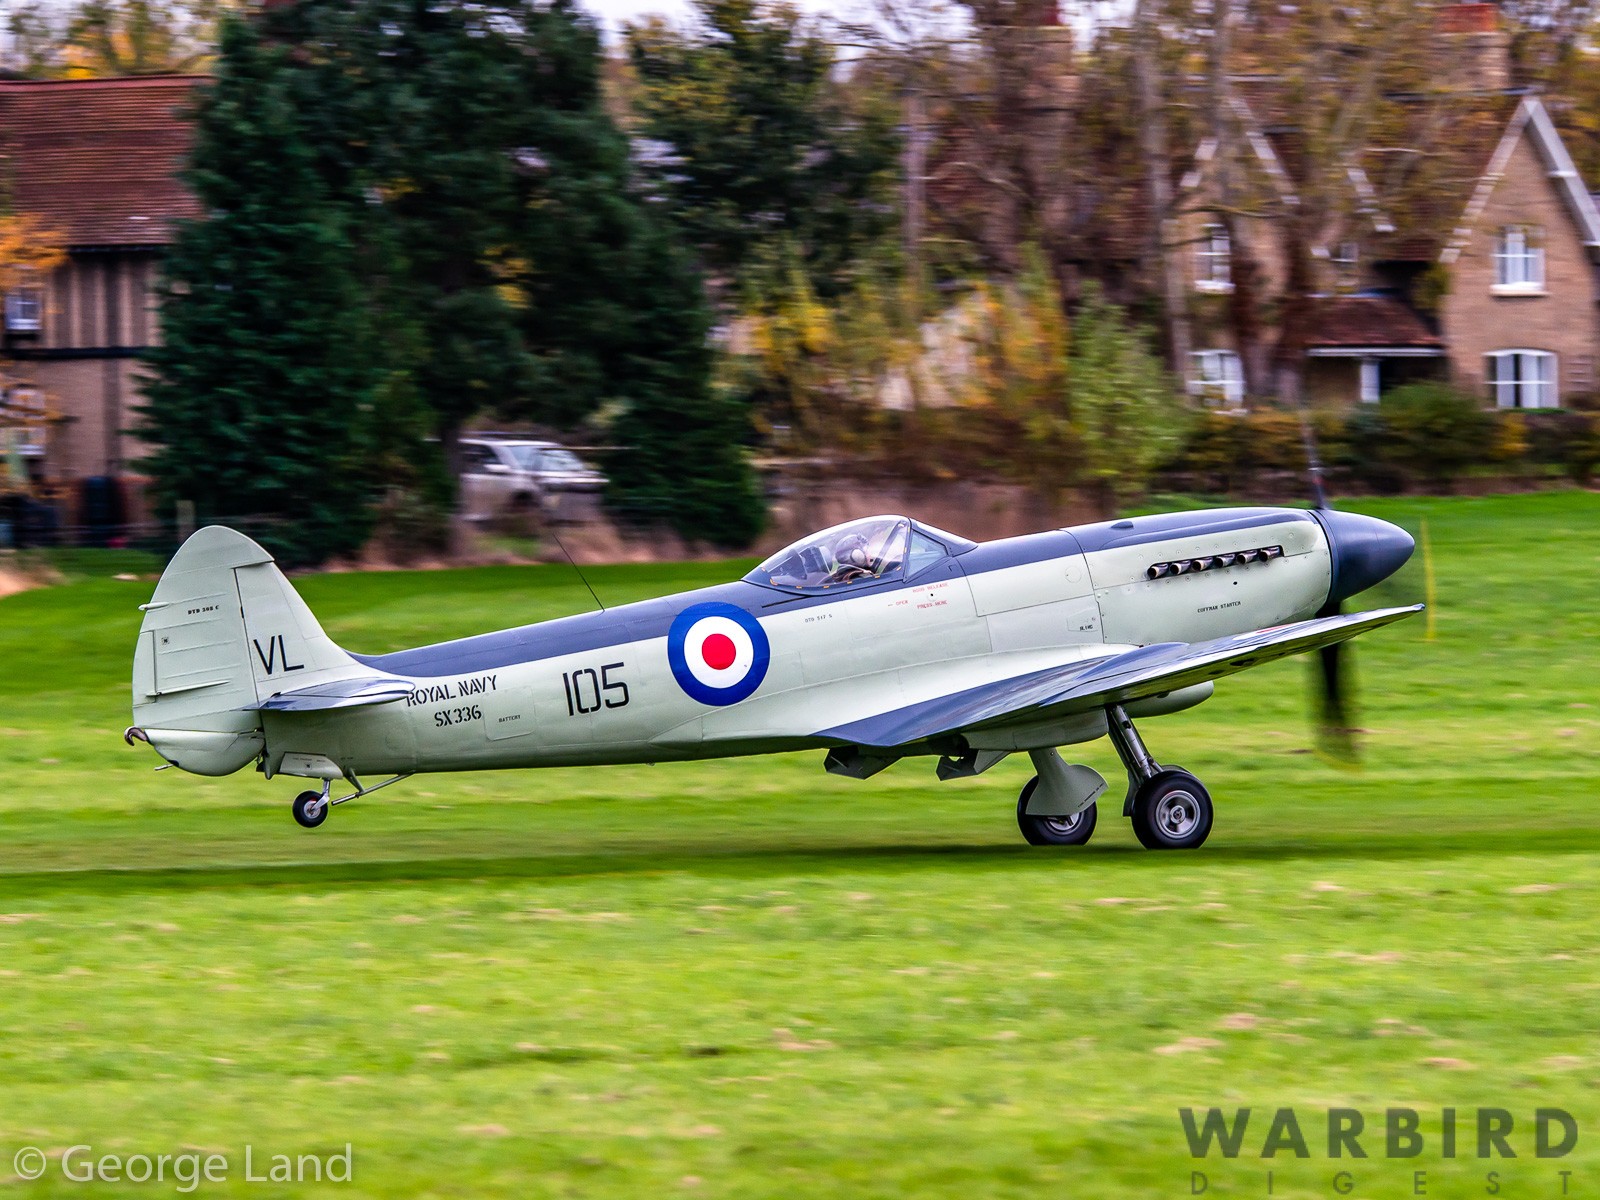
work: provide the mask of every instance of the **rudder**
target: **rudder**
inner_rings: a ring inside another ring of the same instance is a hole
[[[147,741],[171,763],[196,774],[225,775],[251,762],[265,746],[257,705],[277,692],[366,671],[332,642],[267,552],[250,538],[223,526],[203,527],[184,542],[166,568],[145,611],[134,656],[132,738]]]

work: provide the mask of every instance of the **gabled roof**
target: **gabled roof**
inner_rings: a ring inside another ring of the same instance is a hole
[[[1263,129],[1247,101],[1237,93],[1229,97],[1229,107],[1240,124],[1248,144],[1265,176],[1273,187],[1280,202],[1291,207],[1299,203],[1295,182],[1272,138]],[[1194,164],[1181,180],[1180,186],[1183,191],[1194,191],[1200,187],[1218,148],[1217,139],[1208,135],[1200,142],[1194,157]]]
[[[1526,133],[1533,141],[1583,240],[1600,257],[1600,216],[1544,104],[1536,96],[1492,91],[1475,93],[1455,92],[1395,98],[1395,116],[1382,135],[1345,166],[1356,214],[1369,225],[1370,251],[1373,259],[1452,262],[1501,177],[1520,138]],[[1231,105],[1256,159],[1281,204],[1296,205],[1304,140],[1282,112],[1282,81],[1268,76],[1235,79]],[[1197,189],[1217,150],[1213,138],[1201,141],[1182,187]],[[1488,5],[1457,5],[1453,9],[1470,10],[1454,18],[1471,23],[1488,19],[1475,11]]]
[[[1460,220],[1439,257],[1442,263],[1453,263],[1471,236],[1473,226],[1484,210],[1495,187],[1501,180],[1520,139],[1525,135],[1530,138],[1573,221],[1582,242],[1593,254],[1600,249],[1600,214],[1543,103],[1531,94],[1522,99],[1488,161],[1480,178],[1461,214]]]
[[[1396,105],[1393,123],[1366,149],[1357,165],[1370,183],[1391,229],[1369,247],[1373,260],[1428,262],[1436,260],[1481,180],[1523,98],[1518,96],[1492,92],[1479,94],[1449,93],[1405,99]]]
[[[47,81],[0,81],[0,181],[16,210],[38,215],[47,227],[62,234],[69,246],[160,246],[172,241],[174,221],[199,215],[199,204],[179,178],[191,143],[192,127],[185,114],[200,76],[154,76],[133,78]]]

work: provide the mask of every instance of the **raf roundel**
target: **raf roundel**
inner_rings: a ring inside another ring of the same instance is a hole
[[[759,622],[746,611],[724,603],[702,603],[686,609],[675,618],[668,633],[668,657],[673,676],[684,692],[696,701],[715,706],[731,705],[752,695],[764,680],[770,663],[770,644]]]

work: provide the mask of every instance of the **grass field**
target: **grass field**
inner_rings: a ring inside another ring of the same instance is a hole
[[[700,765],[420,778],[340,809],[315,833],[289,820],[295,781],[153,774],[154,756],[123,747],[131,642],[151,583],[111,579],[137,560],[74,558],[68,585],[0,599],[0,1180],[13,1195],[173,1195],[175,1182],[72,1184],[54,1160],[37,1183],[12,1176],[16,1150],[227,1155],[227,1181],[200,1183],[196,1195],[1165,1197],[1189,1195],[1196,1166],[1220,1195],[1287,1197],[1337,1196],[1335,1172],[1350,1170],[1356,1196],[1410,1196],[1420,1168],[1432,1196],[1512,1195],[1581,1196],[1600,1192],[1600,495],[1376,502],[1364,510],[1430,528],[1439,578],[1438,640],[1414,620],[1361,641],[1365,769],[1340,773],[1308,753],[1304,663],[1282,663],[1226,681],[1202,709],[1142,726],[1154,754],[1201,774],[1219,803],[1215,833],[1194,855],[1142,852],[1109,797],[1093,845],[1068,852],[1026,847],[1015,829],[1014,796],[1031,771],[1021,756],[974,780],[938,784],[930,762],[906,762],[865,784],[825,776],[818,754]],[[540,567],[304,578],[300,590],[343,645],[374,652],[581,609],[585,595],[568,570]],[[1177,1115],[1181,1106],[1298,1107],[1312,1158],[1258,1158],[1267,1114],[1258,1111],[1240,1158],[1192,1161]],[[1329,1160],[1322,1114],[1330,1106],[1419,1108],[1428,1142],[1417,1160],[1385,1161],[1381,1133],[1364,1137],[1369,1161]],[[1447,1160],[1435,1137],[1441,1107],[1510,1109],[1516,1160],[1478,1161],[1470,1130]],[[592,582],[611,603],[724,578],[736,564],[595,569]],[[246,1181],[275,1154],[330,1154],[352,1145],[354,1182],[314,1186]],[[1567,1109],[1582,1128],[1570,1157],[1538,1161],[1526,1125],[1540,1105]],[[1101,742],[1083,757],[1114,778],[1115,755]]]

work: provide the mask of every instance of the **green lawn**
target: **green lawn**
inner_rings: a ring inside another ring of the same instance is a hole
[[[298,1195],[319,1188],[245,1181],[243,1155],[353,1153],[354,1182],[321,1186],[328,1196],[1189,1196],[1196,1165],[1221,1196],[1283,1197],[1333,1197],[1335,1171],[1352,1170],[1356,1196],[1410,1196],[1420,1168],[1430,1197],[1483,1196],[1496,1169],[1502,1196],[1547,1196],[1600,1194],[1600,496],[1571,494],[1371,503],[1363,511],[1430,527],[1439,581],[1438,640],[1425,643],[1421,620],[1380,631],[1359,643],[1365,769],[1340,773],[1308,752],[1304,663],[1282,663],[1225,681],[1204,708],[1142,726],[1154,754],[1201,774],[1220,806],[1211,842],[1193,855],[1142,852],[1109,797],[1093,845],[1068,852],[1026,847],[1014,827],[1015,793],[1031,772],[1021,755],[976,780],[938,784],[930,762],[907,762],[864,784],[824,775],[818,754],[724,763],[419,778],[337,810],[320,831],[299,830],[287,812],[297,782],[153,773],[154,755],[122,746],[130,646],[151,582],[112,579],[139,561],[74,558],[66,585],[0,600],[0,1177],[0,1195],[174,1195],[176,1183],[74,1185],[54,1160],[37,1184],[10,1179],[14,1151],[228,1155],[228,1181],[200,1184],[197,1195]],[[334,637],[374,652],[581,609],[587,597],[568,567],[309,577],[298,584]],[[1177,1116],[1180,1106],[1299,1106],[1313,1158],[1258,1159],[1267,1113],[1258,1111],[1241,1158],[1192,1161]],[[1428,1144],[1417,1160],[1385,1162],[1380,1129],[1364,1163],[1326,1158],[1324,1110],[1349,1105],[1376,1123],[1391,1105],[1420,1108]],[[1511,1109],[1517,1160],[1476,1161],[1470,1128],[1450,1161],[1433,1137],[1441,1107]],[[608,604],[710,582],[743,569],[727,564],[596,569],[591,579]],[[1523,1125],[1541,1105],[1568,1109],[1583,1131],[1569,1158],[1539,1162]],[[1100,742],[1084,758],[1114,778],[1115,755]]]

